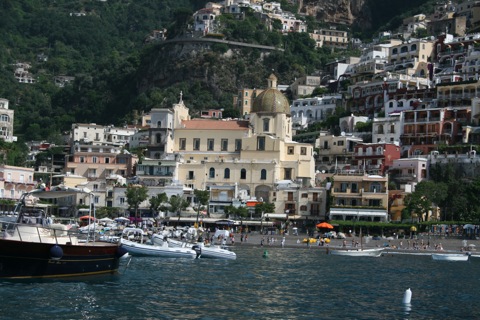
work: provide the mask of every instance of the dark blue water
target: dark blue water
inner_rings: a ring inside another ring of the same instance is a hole
[[[468,262],[437,262],[426,256],[391,256],[376,258],[359,258],[332,256],[318,250],[268,248],[268,258],[261,257],[265,249],[250,247],[236,247],[237,261],[209,260],[185,260],[139,257],[133,257],[127,269],[127,261],[123,261],[120,275],[64,280],[32,281],[0,281],[0,294],[2,301],[0,319],[254,319],[480,319],[480,258],[475,258]],[[403,292],[410,287],[413,293],[411,307],[407,308],[402,304]]]

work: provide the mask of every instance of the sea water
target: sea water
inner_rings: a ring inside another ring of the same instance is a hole
[[[434,261],[428,256],[397,255],[377,257],[346,257],[326,255],[325,251],[302,248],[236,247],[237,260],[192,260],[151,257],[133,257],[122,261],[119,275],[113,275],[62,280],[20,281],[0,281],[0,294],[2,301],[0,319],[253,319],[480,319],[480,258],[471,258],[469,262],[448,262]],[[412,292],[411,305],[402,304],[404,293],[409,287]]]

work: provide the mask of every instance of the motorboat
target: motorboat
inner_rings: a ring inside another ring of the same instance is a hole
[[[129,254],[134,255],[151,256],[194,259],[198,257],[200,253],[191,248],[183,247],[170,247],[167,242],[161,244],[155,243],[148,239],[146,234],[141,228],[125,228],[122,233],[122,236],[120,240],[122,246]]]
[[[377,248],[363,249],[359,248],[357,249],[333,249],[329,250],[329,253],[333,255],[342,256],[367,257],[377,257],[381,256],[381,255],[384,250],[384,248]]]
[[[79,195],[90,196],[93,204],[93,194],[87,189],[81,189],[57,186],[49,189],[44,188],[31,191],[23,194],[15,208],[18,218],[16,222],[2,222],[2,233],[0,239],[0,278],[18,279],[39,278],[52,278],[91,275],[114,273],[118,270],[120,258],[126,253],[120,244],[100,241],[93,236],[79,234],[76,230],[69,229],[66,225],[53,223],[53,219],[44,212],[28,212],[25,208],[32,197],[36,199],[54,199]]]
[[[360,228],[360,247],[358,248],[352,248],[348,249],[346,248],[342,248],[330,250],[330,254],[340,256],[366,257],[380,257],[385,248],[372,248],[364,249],[363,246],[363,241],[362,228]]]
[[[236,253],[229,250],[224,247],[219,246],[211,244],[207,245],[202,241],[194,243],[189,243],[184,241],[180,241],[168,238],[167,241],[168,245],[174,247],[190,247],[200,249],[200,257],[202,258],[221,259],[236,260]]]
[[[469,255],[465,253],[433,253],[432,255],[432,259],[438,261],[468,261],[469,257]]]

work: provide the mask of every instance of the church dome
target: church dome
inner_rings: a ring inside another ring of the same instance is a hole
[[[279,91],[275,89],[271,88],[264,91],[256,97],[254,101],[251,109],[251,113],[260,113],[264,112],[273,113],[285,113],[290,115],[290,105],[288,99]]]

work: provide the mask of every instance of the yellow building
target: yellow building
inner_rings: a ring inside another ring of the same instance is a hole
[[[330,220],[352,220],[375,221],[388,221],[389,217],[387,212],[388,206],[388,176],[370,175],[346,172],[334,175],[333,178],[334,182],[332,188],[331,193],[333,200],[330,210]]]
[[[174,152],[179,154],[181,161],[178,167],[178,178],[187,187],[195,189],[210,190],[215,197],[210,201],[210,213],[221,213],[224,207],[236,201],[245,201],[255,199],[275,203],[276,213],[306,216],[319,216],[325,214],[326,194],[323,189],[311,187],[314,171],[313,145],[292,142],[292,125],[289,102],[283,94],[276,89],[276,77],[269,77],[269,87],[256,97],[251,108],[249,120],[224,120],[202,119],[184,120],[174,132],[175,146]],[[288,195],[294,191],[304,199],[301,208]],[[290,182],[285,187],[284,181]]]

